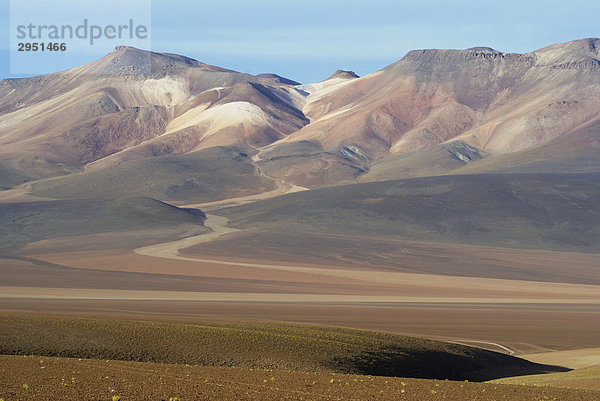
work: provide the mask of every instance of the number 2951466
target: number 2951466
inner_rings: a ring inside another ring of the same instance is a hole
[[[66,43],[50,42],[31,43],[27,42],[28,43],[18,43],[18,51],[35,52],[42,51],[42,52],[46,51],[63,52],[67,50]]]

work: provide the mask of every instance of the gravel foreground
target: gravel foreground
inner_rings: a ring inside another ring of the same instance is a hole
[[[175,401],[194,400],[404,400],[519,400],[542,400],[589,401],[600,400],[600,392],[547,387],[397,378],[326,373],[307,373],[288,371],[258,370],[102,360],[39,357],[35,356],[11,356],[1,355],[0,362],[0,400],[96,400],[100,401],[155,400]]]

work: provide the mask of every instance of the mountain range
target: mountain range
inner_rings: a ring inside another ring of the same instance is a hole
[[[361,78],[351,71],[337,71],[320,83],[302,84],[272,73],[250,75],[210,65],[179,55],[151,52],[121,45],[97,61],[65,71],[31,78],[5,79],[0,84],[0,198],[22,200],[19,196],[58,199],[145,197],[180,205],[270,193],[277,194],[335,186],[428,177],[499,174],[517,177],[537,173],[549,192],[567,184],[569,173],[593,181],[600,170],[600,39],[585,39],[552,45],[526,54],[506,53],[482,46],[463,50],[414,50],[395,63]],[[479,191],[480,183],[461,178],[461,191]],[[553,213],[577,202],[569,192],[564,204],[554,209]],[[562,184],[546,185],[559,176]]]

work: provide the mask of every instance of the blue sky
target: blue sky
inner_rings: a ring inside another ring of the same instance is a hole
[[[372,72],[398,60],[409,50],[424,48],[466,48],[476,46],[488,46],[502,51],[527,52],[553,43],[600,36],[600,1],[568,1],[484,1],[385,0],[355,1],[272,0],[260,1],[234,0],[206,1],[173,1],[153,0],[151,6],[151,48],[155,51],[179,53],[207,63],[254,74],[272,72],[303,82],[314,82],[325,78],[338,69],[351,69],[362,75]],[[9,0],[0,0],[0,78],[11,77],[9,58]],[[66,53],[47,65],[47,73],[74,66],[96,59],[98,55]],[[59,13],[70,12],[62,8]]]

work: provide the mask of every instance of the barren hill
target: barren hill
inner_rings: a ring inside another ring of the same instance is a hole
[[[372,180],[441,174],[480,159],[526,151],[556,141],[570,142],[564,152],[577,152],[591,144],[597,158],[597,131],[589,133],[577,142],[569,140],[570,135],[595,122],[599,115],[598,89],[600,66],[597,39],[586,39],[552,46],[526,54],[505,53],[485,48],[462,50],[425,50],[411,51],[401,60],[381,70],[359,79],[341,81],[310,93],[303,108],[312,123],[267,148],[282,147],[295,142],[312,142],[329,155],[320,157],[330,170],[349,164],[360,169],[345,175],[349,181],[366,174],[366,180]],[[279,177],[292,175],[300,183],[312,184],[298,170],[317,174],[312,157],[294,157],[282,170],[281,162],[276,162]],[[457,142],[469,146],[469,153],[439,152],[433,156],[430,148],[455,146]],[[418,164],[429,164],[417,168],[401,161],[400,155],[407,155]],[[370,170],[376,171],[376,178],[368,176]],[[344,159],[332,161],[330,154]],[[579,168],[572,164],[570,170]]]
[[[597,170],[598,142],[596,122],[600,117],[600,39],[585,39],[551,46],[525,54],[505,53],[482,46],[464,50],[415,50],[388,67],[361,78],[352,72],[339,70],[323,82],[302,85],[274,74],[249,75],[202,63],[184,56],[120,47],[98,61],[63,72],[32,78],[5,80],[0,83],[0,186],[12,187],[22,182],[71,173],[83,169],[101,169],[124,161],[187,153],[216,146],[225,146],[250,155],[263,172],[276,179],[303,186],[316,187],[346,183],[444,174],[469,165],[465,172],[494,171],[525,163],[566,171]]]

